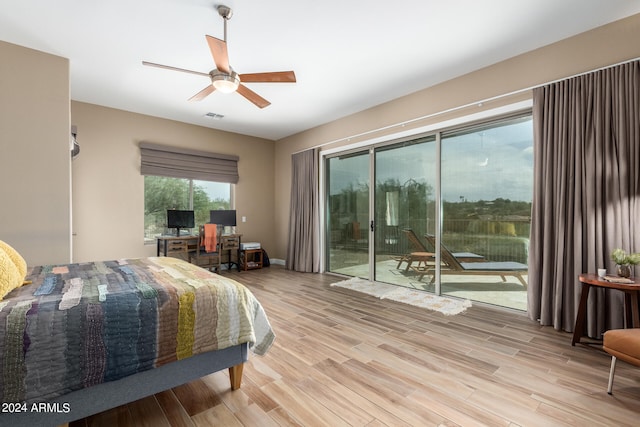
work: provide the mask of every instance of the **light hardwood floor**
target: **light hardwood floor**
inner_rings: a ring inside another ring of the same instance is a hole
[[[332,426],[625,426],[640,425],[640,369],[619,362],[613,396],[606,394],[610,357],[600,349],[584,345],[570,346],[570,334],[539,325],[520,314],[476,305],[458,316],[448,316],[331,287],[330,283],[342,280],[337,276],[289,272],[277,265],[262,270],[224,273],[247,285],[263,304],[277,335],[276,342],[266,356],[252,356],[246,365],[241,389],[231,392],[227,371],[213,374],[185,385],[73,423],[71,427],[88,426]]]

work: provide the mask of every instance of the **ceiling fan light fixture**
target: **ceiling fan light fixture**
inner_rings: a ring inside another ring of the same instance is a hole
[[[240,83],[240,79],[237,73],[233,71],[229,74],[217,71],[218,72],[212,72],[211,76],[212,84],[215,88],[217,90],[223,93],[231,93],[237,90]]]
[[[217,9],[224,22],[224,40],[209,35],[205,36],[208,46],[216,67],[208,73],[199,72],[165,65],[142,61],[143,65],[150,66],[202,76],[210,76],[210,84],[188,99],[190,101],[201,101],[216,90],[225,93],[236,92],[259,108],[264,108],[270,105],[270,102],[246,86],[241,84],[241,79],[246,83],[268,83],[281,82],[296,83],[294,71],[264,72],[239,75],[230,67],[227,46],[227,22],[232,14],[231,8],[224,5],[217,5]]]

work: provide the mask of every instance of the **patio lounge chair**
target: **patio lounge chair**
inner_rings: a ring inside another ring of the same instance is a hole
[[[440,245],[441,249],[441,275],[481,275],[500,276],[506,283],[506,277],[511,276],[516,277],[526,290],[527,283],[523,276],[528,273],[528,265],[513,261],[495,262],[486,261],[478,262],[463,262],[449,251],[444,245]],[[414,268],[419,274],[419,281],[425,275],[432,275],[431,283],[435,282],[435,266],[430,266],[426,268]],[[435,244],[435,236],[426,236],[427,240],[430,244]]]
[[[399,269],[404,261],[408,264],[404,271],[411,269],[419,273],[425,270],[429,262],[433,267],[435,260],[435,240],[434,236],[426,235],[427,240],[431,247],[431,250],[425,246],[412,229],[408,228],[402,230],[406,236],[412,251],[408,254],[393,258],[398,261],[397,269]],[[485,261],[483,256],[467,252],[461,252],[452,254],[459,262],[478,262]],[[418,265],[411,265],[415,262]]]
[[[424,244],[419,239],[412,229],[403,229],[403,231],[407,237],[411,252],[407,254],[394,257],[393,258],[398,261],[397,269],[400,269],[403,262],[407,263],[405,270],[406,272],[411,268],[413,263],[415,262],[419,268],[426,268],[427,264],[430,260],[432,263],[435,259],[435,253],[431,251],[428,251]]]

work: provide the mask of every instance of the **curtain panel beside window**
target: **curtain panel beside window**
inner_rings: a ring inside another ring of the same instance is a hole
[[[581,290],[577,277],[581,273],[595,272],[597,268],[607,268],[610,273],[615,272],[615,265],[610,258],[611,252],[617,247],[634,252],[640,251],[640,88],[640,62],[635,61],[537,88],[533,91],[534,147],[534,186],[529,263],[528,312],[530,318],[560,330],[573,331]],[[590,293],[587,314],[587,335],[594,338],[600,337],[604,330],[623,327],[623,296],[621,292],[596,289]]]
[[[147,175],[210,181],[230,183],[236,184],[239,180],[238,169],[239,156],[213,153],[185,148],[168,146],[146,142],[140,142],[141,162],[141,175]]]
[[[302,272],[320,272],[319,237],[319,217],[318,182],[319,178],[318,157],[318,150],[311,149],[306,151],[292,155],[292,168],[289,236],[288,241],[286,265],[286,269]]]

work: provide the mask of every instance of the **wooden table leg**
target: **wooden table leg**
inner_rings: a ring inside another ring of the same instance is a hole
[[[591,286],[589,284],[581,282],[582,284],[582,292],[575,323],[572,341],[572,346],[575,346],[575,343],[579,343],[583,334],[584,330],[585,321],[587,308],[587,303],[589,292]]]
[[[638,292],[632,292],[629,294],[630,304],[630,323],[631,327],[636,328],[640,327],[640,317],[638,299]]]

